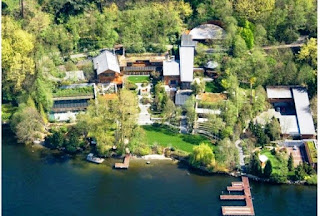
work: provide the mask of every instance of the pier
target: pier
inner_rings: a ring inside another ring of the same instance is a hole
[[[115,163],[114,167],[117,169],[127,169],[129,168],[130,158],[130,154],[127,154],[124,159],[123,163]]]
[[[227,189],[229,192],[234,191],[243,191],[245,195],[220,195],[220,199],[223,200],[245,200],[246,204],[246,206],[222,206],[222,215],[227,216],[253,216],[255,215],[253,205],[250,188],[248,177],[246,177],[242,176],[242,182],[232,182],[232,186],[228,186]]]

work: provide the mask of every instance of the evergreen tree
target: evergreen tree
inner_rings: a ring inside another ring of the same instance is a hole
[[[250,172],[255,175],[257,176],[261,176],[262,174],[262,170],[258,155],[258,153],[256,152],[252,154],[250,162]]]
[[[290,153],[288,160],[288,169],[289,171],[293,171],[294,170],[294,166],[292,153]]]
[[[296,167],[295,172],[295,176],[294,176],[296,180],[303,180],[306,175],[306,174],[303,168],[303,165],[300,164]]]
[[[268,160],[264,169],[264,177],[269,178],[270,177],[272,173],[272,168],[273,170],[272,165],[270,160]]]

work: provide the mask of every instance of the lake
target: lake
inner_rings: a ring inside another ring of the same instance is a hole
[[[165,216],[172,215],[221,215],[221,205],[243,205],[242,201],[238,202],[219,201],[219,195],[233,182],[241,179],[223,175],[201,175],[188,170],[187,168],[172,161],[153,161],[148,165],[142,160],[132,160],[128,170],[113,170],[112,166],[114,162],[119,160],[109,159],[102,164],[98,165],[86,162],[84,156],[78,156],[72,159],[57,152],[44,149],[40,150],[17,144],[10,133],[3,131],[2,155],[2,216],[23,216],[27,215],[38,216],[88,215],[92,216],[111,215],[161,215]],[[311,216],[316,215],[317,207],[317,191],[315,186],[277,185],[272,185],[250,181],[254,207],[257,216],[273,216],[277,215],[300,216]]]

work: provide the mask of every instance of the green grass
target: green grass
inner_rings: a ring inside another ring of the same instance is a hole
[[[206,138],[202,136],[198,135],[186,135],[177,133],[177,131],[172,130],[169,128],[165,126],[143,126],[143,128],[146,134],[147,141],[149,145],[153,145],[155,143],[164,147],[173,147],[180,150],[190,153],[195,145],[197,145],[201,143],[202,142],[210,143],[210,141]]]
[[[313,142],[308,141],[307,143],[310,154],[311,159],[313,163],[316,163],[317,161],[317,150],[316,150]]]
[[[149,76],[129,76],[128,78],[128,82],[129,81],[133,83],[136,83],[149,82]]]
[[[279,160],[274,156],[276,155],[271,155],[273,154],[269,151],[271,150],[262,150],[260,154],[260,155],[264,155],[268,157],[268,158],[271,162],[273,170],[272,173],[276,173],[281,174],[280,171],[281,173],[281,168],[280,170],[281,165]]]
[[[53,96],[56,97],[65,97],[70,96],[68,97],[77,96],[82,96],[93,95],[93,90],[92,86],[88,86],[84,87],[74,88],[61,89],[63,88],[57,89],[53,92]]]
[[[205,88],[205,92],[214,92],[215,88],[214,83],[212,82],[206,82]]]
[[[218,93],[220,93],[224,91],[224,89],[221,85],[220,80],[219,82],[216,78],[215,80],[210,82],[206,82],[205,88],[205,92]]]

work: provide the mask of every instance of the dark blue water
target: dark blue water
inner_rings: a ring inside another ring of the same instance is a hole
[[[97,165],[86,162],[82,155],[71,160],[57,153],[46,150],[36,150],[32,148],[16,144],[14,140],[7,137],[4,132],[2,151],[2,216],[20,216],[30,215],[34,216],[53,215],[88,215],[92,216],[113,215],[196,215],[221,215],[221,205],[242,205],[242,202],[220,202],[219,196],[232,182],[240,179],[222,175],[204,176],[193,173],[187,174],[188,170],[171,161],[152,161],[150,165],[146,165],[144,161],[131,161],[129,170],[115,170],[111,168],[115,160],[108,160],[105,164]],[[251,182],[254,207],[257,216],[269,216],[281,215],[296,216],[311,216],[316,215],[316,203],[317,196],[316,187],[307,186],[273,185]]]

